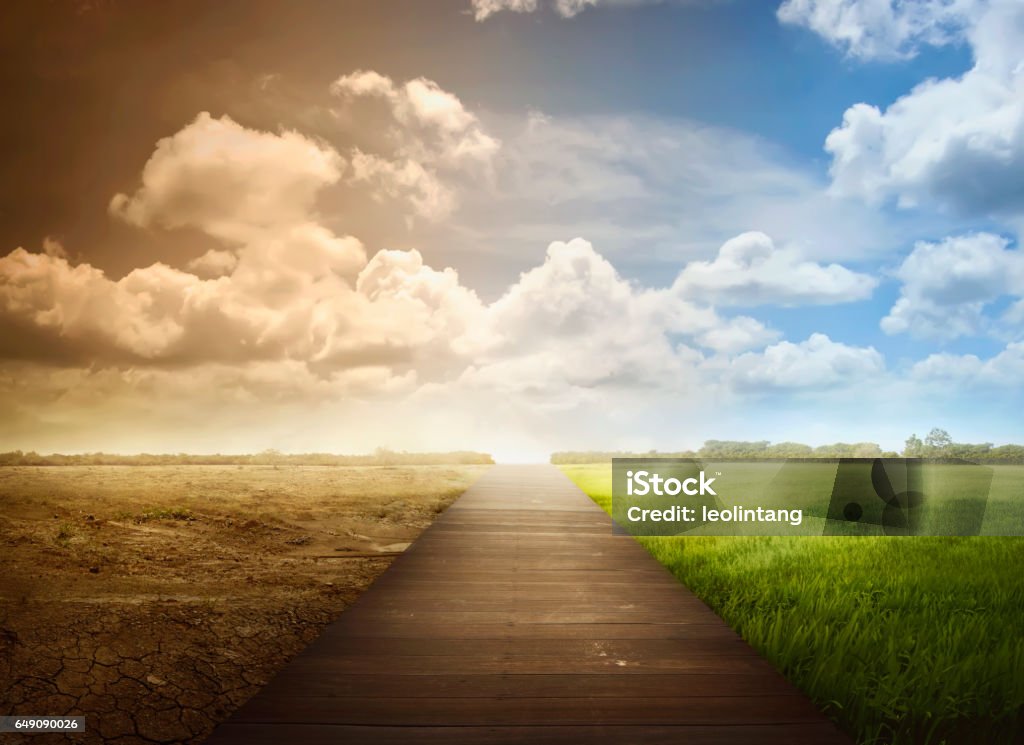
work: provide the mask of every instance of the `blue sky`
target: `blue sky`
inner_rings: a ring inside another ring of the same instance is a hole
[[[487,19],[502,28],[486,31],[487,53],[503,59],[522,57],[526,47],[530,59],[511,66],[516,76],[511,97],[504,80],[467,82],[467,94],[495,107],[538,107],[553,113],[636,111],[661,116],[687,117],[758,133],[825,167],[822,143],[851,102],[864,101],[885,106],[926,78],[954,76],[970,68],[970,50],[966,44],[924,49],[914,58],[897,64],[850,60],[813,33],[776,22],[777,2],[738,1],[683,4],[662,3],[630,8],[596,7],[567,20],[552,11],[520,16],[508,14]],[[478,53],[479,47],[470,45],[468,54]]]
[[[807,29],[777,22],[778,3],[739,1],[684,4],[656,3],[634,7],[595,7],[567,20],[552,10],[523,15],[509,13],[486,21],[500,26],[498,55],[518,56],[527,36],[531,60],[526,80],[517,78],[518,95],[509,98],[503,86],[468,87],[483,104],[498,109],[533,107],[554,115],[610,114],[687,120],[748,132],[778,146],[791,163],[827,184],[830,161],[823,144],[851,104],[865,102],[884,108],[925,80],[959,77],[973,66],[970,45],[962,39],[941,47],[923,46],[908,60],[855,59]],[[803,337],[817,329],[913,359],[934,346],[912,338],[894,339],[880,332],[878,321],[899,295],[898,282],[885,279],[871,299],[857,304],[816,308],[812,317],[801,308],[767,308],[759,315],[791,335]],[[915,229],[880,257],[851,257],[851,263],[881,274],[890,268],[920,240],[940,240],[951,230],[1008,230],[986,213],[950,215],[927,207],[914,212]],[[1000,349],[997,340],[974,337],[942,341],[943,350],[987,355]],[[638,263],[631,273],[640,280],[657,283],[661,266]],[[909,215],[891,205],[880,205],[876,211],[895,224]]]
[[[739,2],[652,3],[629,7],[592,7],[569,19],[544,7],[534,14],[507,13],[484,21],[502,25],[499,40],[513,45],[528,34],[535,87],[522,87],[514,105],[533,106],[556,115],[621,114],[681,119],[745,131],[778,146],[794,166],[827,182],[831,160],[823,144],[851,104],[865,102],[884,109],[927,79],[959,78],[973,66],[971,43],[961,37],[939,46],[921,44],[907,58],[860,58],[806,28],[777,22],[778,3]],[[955,232],[992,231],[1015,238],[1013,226],[984,211],[964,212],[929,204],[909,211],[889,204],[877,205],[876,212],[893,225],[911,218],[915,227],[880,256],[850,258],[849,263],[879,275],[883,284],[864,302],[816,308],[811,316],[802,308],[765,308],[758,315],[790,336],[801,337],[818,330],[858,344],[871,344],[895,359],[915,360],[938,348],[949,352],[990,356],[1003,348],[1000,340],[985,335],[923,341],[913,336],[894,337],[880,331],[878,322],[899,296],[899,281],[886,276],[919,240],[934,241]],[[657,282],[657,269],[638,263],[631,272],[643,281]],[[993,311],[1006,303],[1005,299],[992,303]],[[501,93],[491,91],[500,106]],[[973,7],[982,13],[984,2]]]

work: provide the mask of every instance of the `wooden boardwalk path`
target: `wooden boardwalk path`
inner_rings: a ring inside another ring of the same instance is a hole
[[[716,744],[850,743],[811,704],[633,539],[612,535],[609,518],[553,466],[495,466],[448,510],[334,623],[206,741],[212,745],[364,743],[373,744],[465,743]]]

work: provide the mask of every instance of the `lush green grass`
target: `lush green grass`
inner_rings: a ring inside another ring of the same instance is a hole
[[[1021,742],[1024,727],[1024,537],[927,538],[831,537],[691,537],[638,538],[654,555],[861,743],[972,743]],[[564,471],[607,512],[611,501],[611,465],[562,466]],[[1012,483],[1022,474],[996,471],[999,484]],[[1014,488],[999,496],[1017,497]]]

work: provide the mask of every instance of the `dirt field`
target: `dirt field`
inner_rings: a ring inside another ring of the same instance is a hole
[[[132,467],[0,467],[0,713],[47,715],[86,713],[88,733],[66,739],[81,743],[200,742],[212,728],[252,694],[360,594],[405,546],[485,470],[487,466],[331,467],[216,466]],[[6,735],[11,741],[38,744],[67,741],[59,735]]]

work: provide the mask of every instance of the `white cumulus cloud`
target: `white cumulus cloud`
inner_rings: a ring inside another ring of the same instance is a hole
[[[483,21],[492,15],[501,11],[508,11],[520,13],[527,13],[536,11],[538,4],[538,0],[472,0],[472,8],[476,21]]]
[[[573,18],[588,8],[597,6],[620,7],[633,7],[645,5],[655,5],[664,3],[685,4],[700,2],[712,2],[716,0],[550,0],[550,8],[562,18]],[[533,13],[541,7],[539,0],[471,0],[471,9],[476,21],[482,21],[501,11],[520,13]]]
[[[947,339],[986,332],[990,323],[985,308],[1004,296],[1024,296],[1024,256],[1019,249],[1011,249],[1006,238],[986,232],[948,238],[938,243],[919,242],[894,274],[902,283],[900,295],[886,317],[881,320],[881,328],[888,334],[909,333],[915,337]]]
[[[975,355],[958,355],[946,353],[933,354],[913,366],[911,373],[914,378],[927,382],[953,383],[959,385],[983,386],[990,385],[1005,387],[1018,387],[1024,374],[1024,342],[1013,342],[996,355],[984,360]]]
[[[473,387],[485,386],[550,400],[565,399],[563,405],[575,401],[577,395],[603,386],[622,390],[641,387],[678,387],[696,375],[693,363],[701,355],[693,346],[673,341],[674,333],[690,339],[717,327],[723,322],[712,309],[685,303],[667,292],[640,287],[626,281],[586,240],[578,239],[552,243],[542,264],[527,271],[485,312],[485,337],[489,342],[463,376],[463,382]]]
[[[354,237],[338,235],[321,223],[314,204],[319,191],[340,178],[341,160],[335,151],[292,132],[272,133],[248,129],[226,118],[216,120],[204,114],[174,135],[161,141],[142,171],[142,186],[131,196],[119,195],[111,205],[115,215],[142,227],[196,227],[227,244],[188,263],[188,272],[159,263],[134,270],[116,281],[88,263],[73,264],[62,249],[33,253],[18,248],[0,259],[0,321],[20,329],[24,357],[61,356],[67,361],[103,365],[135,365],[166,368],[206,364],[298,363],[321,376],[348,376],[355,369],[386,369],[389,376],[423,375],[429,378],[457,357],[452,346],[465,327],[481,314],[483,306],[472,292],[461,287],[453,270],[436,271],[424,264],[418,252],[380,252],[368,263],[363,245]]]
[[[881,376],[886,371],[883,356],[872,347],[858,347],[831,340],[827,335],[816,333],[801,343],[785,341],[770,346],[760,353],[747,352],[730,361],[725,372],[738,388],[757,390],[797,389],[810,390],[853,384],[864,385]]]
[[[981,0],[785,0],[777,10],[778,18],[784,23],[803,26],[817,33],[852,57],[868,59],[898,59],[913,56],[922,45],[942,45],[959,40],[971,16]]]
[[[345,163],[332,147],[316,142],[296,132],[269,133],[245,128],[226,116],[215,119],[203,111],[195,120],[172,136],[160,140],[142,172],[142,184],[133,195],[118,194],[111,200],[110,209],[115,216],[135,225],[169,228],[195,227],[223,240],[240,241],[308,218],[320,189],[339,180]]]
[[[521,13],[528,13],[535,12],[538,8],[538,0],[471,0],[472,8],[475,20],[482,21],[499,12],[506,11]],[[602,0],[552,0],[551,6],[562,18],[571,18],[590,6],[598,5]]]
[[[830,133],[824,145],[832,157],[831,171],[834,192],[876,202],[893,198],[904,207],[932,204],[970,215],[1019,215],[1024,213],[1024,60],[1020,51],[1024,42],[1024,4],[1016,0],[989,0],[966,4],[964,36],[973,51],[974,65],[960,77],[926,80],[884,109],[869,103],[857,103],[845,111],[842,124]],[[925,3],[920,12],[941,13],[956,5],[949,3]]]
[[[349,108],[362,99],[376,99],[385,102],[391,121],[388,129],[389,149],[382,152],[368,152],[358,148],[353,149],[351,182],[368,184],[378,198],[405,200],[418,216],[434,220],[448,216],[457,204],[454,177],[468,174],[485,178],[489,175],[492,161],[500,148],[500,142],[485,131],[478,117],[467,109],[458,97],[426,78],[416,78],[400,84],[374,71],[359,70],[335,79],[330,91]]]
[[[721,247],[716,258],[711,261],[693,261],[681,271],[673,287],[685,298],[723,305],[795,305],[841,303],[868,298],[878,281],[873,277],[854,272],[838,264],[825,265],[802,259],[795,250],[777,248],[770,237],[761,232],[748,232],[731,239]]]
[[[230,274],[238,264],[238,255],[229,250],[217,249],[211,249],[200,256],[188,262],[187,268],[200,276],[209,277],[216,277]]]

